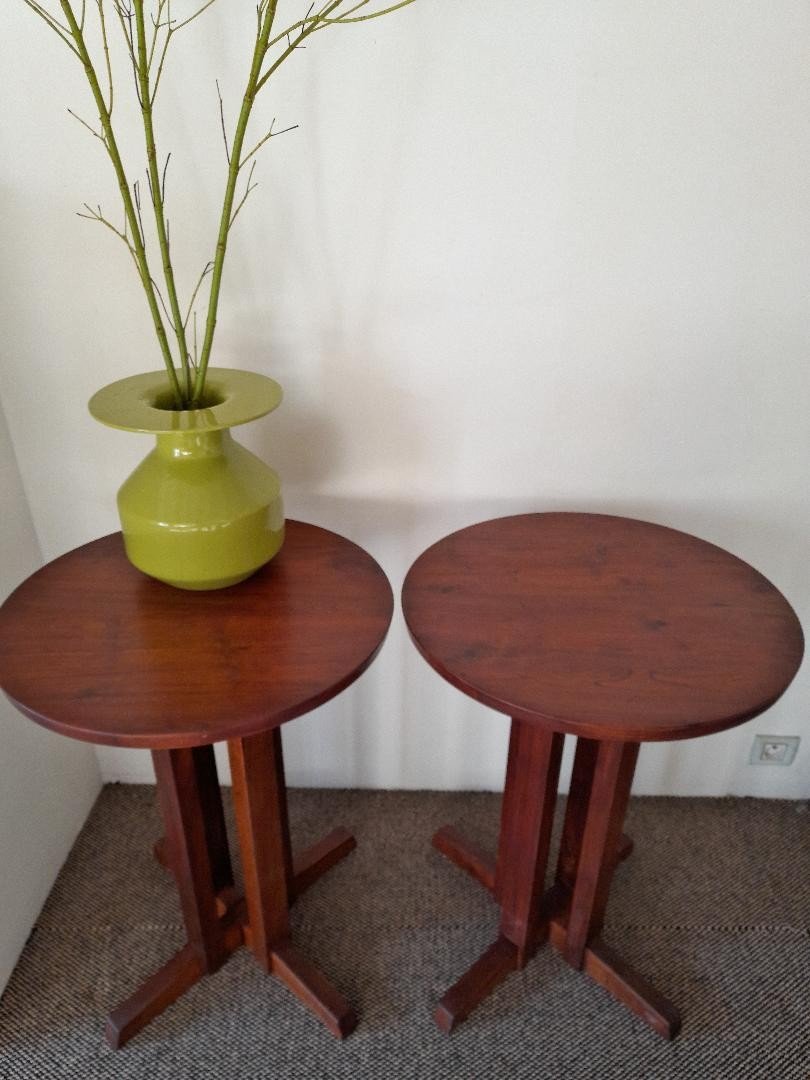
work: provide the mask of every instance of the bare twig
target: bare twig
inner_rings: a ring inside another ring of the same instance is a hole
[[[229,165],[231,160],[225,123],[223,101],[219,85],[218,80],[215,80],[217,91],[219,106],[219,110],[221,125],[221,129],[225,146],[226,158]]]
[[[205,277],[210,273],[213,267],[213,262],[209,261],[206,265],[201,273],[193,291],[189,302],[186,316],[183,323],[184,327],[187,326],[188,320],[192,310],[194,302]]]
[[[343,13],[330,17],[332,11],[336,10],[339,4],[327,4],[315,15],[311,15],[314,4],[310,6],[306,15],[301,19],[293,23],[269,42],[267,47],[272,48],[286,38],[289,46],[289,35],[296,30],[308,29],[308,34],[328,26],[349,24],[367,21],[389,14],[410,5],[416,0],[404,0],[389,6],[361,16],[353,16],[356,12],[369,4],[372,0],[361,0]],[[304,48],[304,46],[297,45],[293,48]],[[338,0],[341,4],[345,0]]]
[[[122,31],[130,61],[135,87],[136,95],[140,104],[142,105],[137,74],[137,62],[135,52],[135,45],[133,25],[134,13],[128,0],[113,0],[113,6],[116,12]]]
[[[166,159],[163,170],[161,182],[161,199],[165,204],[165,193],[166,177],[169,163],[171,156],[171,152],[169,152]]]
[[[150,72],[159,36],[159,32],[161,28],[170,26],[170,12],[167,13],[167,20],[161,23],[161,17],[168,0],[158,0],[158,7],[156,15],[152,17],[153,29],[152,38],[149,50],[148,65]]]
[[[232,227],[240,210],[241,210],[250,194],[258,185],[258,183],[252,183],[252,179],[255,168],[256,162],[254,161],[249,172],[245,191],[241,199],[233,212],[229,222],[228,231]]]
[[[382,9],[361,16],[351,17],[352,13],[366,6],[371,0],[361,0],[355,7],[348,10],[344,15],[331,19],[327,19],[321,20],[323,25],[336,25],[356,23],[367,21],[386,15],[401,9],[415,2],[415,0],[399,0],[399,2]]]
[[[175,330],[175,328],[160,289],[159,285],[156,280],[152,277],[152,284],[159,299],[168,323],[172,330]]]
[[[80,59],[79,51],[70,39],[70,29],[62,24],[35,0],[23,0],[31,10],[35,12],[57,35],[70,50]]]
[[[187,26],[196,19],[217,0],[208,0],[191,15],[179,23],[175,23],[171,18],[170,7],[170,0],[167,0],[167,18],[164,24],[167,30],[160,56],[152,90],[152,101],[154,101],[164,69],[164,64],[171,40],[176,32]],[[151,73],[153,56],[149,55],[148,68]]]
[[[105,138],[105,145],[116,175],[126,217],[128,221],[139,275],[147,300],[166,369],[177,406],[182,407],[183,399],[151,277],[145,251],[143,231],[139,226],[139,213],[134,205],[107,104],[81,28],[69,0],[59,0],[60,5],[92,92]],[[114,0],[115,5],[123,5],[124,0]]]
[[[88,131],[102,142],[106,148],[106,143],[104,135],[95,129],[86,121],[71,109],[68,106],[67,110],[69,114],[85,127]]]
[[[101,223],[114,233],[117,237],[123,241],[131,255],[137,264],[136,252],[129,239],[126,232],[126,223],[123,230],[120,230],[109,221],[103,214],[99,205],[95,210],[87,203],[83,204],[88,213],[76,212],[76,216]]]
[[[265,72],[261,75],[256,84],[256,94],[263,87],[282,63],[296,50],[307,37],[317,29],[319,21],[325,14],[330,14],[338,8],[344,0],[331,0],[318,14],[294,24],[289,30],[299,27],[298,35],[287,46]],[[263,61],[271,47],[286,36],[286,31],[267,43],[262,60]],[[312,6],[308,11],[312,12]]]
[[[177,407],[194,406],[201,398],[214,337],[221,284],[229,233],[253,189],[257,153],[272,137],[294,130],[298,124],[275,131],[275,118],[263,136],[245,153],[246,134],[256,97],[284,61],[314,33],[329,26],[365,22],[409,6],[415,0],[399,0],[371,10],[371,6],[387,0],[312,0],[304,17],[272,37],[279,0],[256,0],[256,31],[250,70],[233,134],[230,138],[225,122],[223,97],[217,81],[220,120],[228,167],[215,252],[194,286],[184,320],[179,309],[170,252],[170,223],[164,209],[170,153],[159,169],[152,112],[173,35],[202,15],[216,0],[197,0],[196,10],[178,22],[172,15],[172,0],[152,0],[148,34],[144,0],[58,0],[63,18],[52,15],[41,0],[23,0],[81,61],[101,122],[98,130],[71,109],[69,113],[103,143],[114,168],[124,208],[123,230],[112,224],[98,208],[86,204],[79,216],[102,223],[124,242],[136,265],[145,292]],[[147,153],[147,177],[164,271],[166,300],[148,266],[140,180],[130,183],[121,159],[111,118],[115,96],[105,3],[110,2],[123,36],[141,109]],[[87,10],[97,10],[103,59],[104,92],[85,39]],[[203,338],[198,350],[196,305],[203,281],[211,274]],[[166,323],[175,331],[185,385],[182,389],[166,334]],[[193,358],[189,353],[184,332],[193,317]],[[242,168],[250,166],[242,196],[236,194]]]
[[[176,32],[191,23],[197,18],[217,0],[207,0],[198,10],[181,22],[172,28],[172,32]]]
[[[244,156],[239,164],[239,168],[242,169],[249,159],[254,156],[257,152],[270,138],[282,135],[298,128],[299,124],[291,125],[277,132],[272,129],[275,122],[274,118],[268,131],[248,153]]]
[[[135,180],[132,186],[137,217],[137,223],[139,227],[139,233],[142,245],[145,250],[146,240],[142,217],[141,209],[140,186],[139,181]]]

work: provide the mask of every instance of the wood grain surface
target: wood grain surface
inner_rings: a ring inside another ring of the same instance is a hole
[[[87,544],[49,563],[21,585],[0,608],[0,684],[13,703],[29,717],[62,734],[96,743],[157,749],[189,747],[253,735],[305,713],[339,693],[365,670],[380,648],[391,619],[393,603],[390,586],[380,566],[356,544],[316,526],[288,520],[285,545],[279,555],[253,577],[231,588],[207,592],[180,591],[145,576],[127,562],[119,533]]]
[[[712,544],[663,526],[612,516],[575,513],[542,513],[494,519],[453,533],[424,552],[410,569],[403,590],[403,611],[413,640],[424,657],[444,678],[468,695],[512,717],[543,723],[555,730],[596,739],[634,741],[681,739],[722,730],[758,715],[777,700],[795,676],[803,654],[803,638],[798,619],[785,598],[766,578],[741,560]]]

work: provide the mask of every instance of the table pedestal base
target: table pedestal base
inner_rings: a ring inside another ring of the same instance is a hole
[[[632,850],[632,841],[621,833],[639,744],[578,739],[554,885],[543,892],[564,736],[516,719],[512,723],[497,861],[467,841],[453,826],[442,826],[432,840],[436,848],[493,893],[501,909],[500,934],[493,943],[443,997],[434,1014],[438,1027],[449,1033],[512,971],[522,969],[537,949],[548,940],[573,967],[582,970],[668,1040],[680,1030],[679,1011],[607,946],[600,936],[613,870]]]
[[[263,969],[279,979],[340,1039],[353,1032],[357,1017],[349,1004],[328,981],[290,942],[289,911],[290,903],[356,846],[354,838],[345,828],[336,828],[320,841],[293,858],[290,843],[280,730],[229,742],[234,801],[246,895],[241,898],[235,890],[222,803],[212,746],[153,752],[159,797],[166,833],[155,845],[155,856],[175,876],[188,937],[188,943],[136,991],[108,1015],[106,1038],[113,1049],[121,1046],[204,975],[216,971],[235,950],[244,945],[252,950]]]

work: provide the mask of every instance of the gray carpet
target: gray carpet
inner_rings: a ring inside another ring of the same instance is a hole
[[[279,982],[263,976],[245,949],[239,950],[217,974],[206,978],[116,1054],[103,1041],[103,1015],[184,942],[171,879],[150,857],[151,844],[160,831],[152,787],[112,785],[105,788],[52,893],[0,1004],[0,1076],[3,1080],[75,1078],[240,1078],[284,1080],[487,1080],[500,1077],[539,1080],[671,1080],[808,1080],[810,1072],[810,818],[807,804],[775,801],[644,798],[632,799],[626,828],[636,840],[635,855],[617,871],[604,937],[682,1009],[684,1030],[672,1044],[662,1040],[591,981],[568,968],[553,950],[544,948],[523,972],[512,975],[450,1038],[437,1031],[430,1016],[435,1001],[495,937],[496,907],[484,891],[430,848],[428,839],[438,824],[455,821],[481,842],[495,842],[500,799],[491,794],[328,791],[293,791],[289,797],[294,840],[304,846],[338,823],[354,829],[360,848],[312,888],[295,906],[294,938],[353,1003],[361,1016],[357,1031],[343,1044],[332,1038]]]

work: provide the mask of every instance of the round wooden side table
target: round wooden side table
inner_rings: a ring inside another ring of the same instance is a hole
[[[294,858],[291,852],[280,726],[325,702],[352,683],[371,664],[387,633],[393,606],[391,588],[379,565],[354,543],[318,527],[289,520],[283,551],[256,575],[235,587],[209,592],[184,592],[144,576],[126,560],[120,534],[109,535],[54,560],[25,581],[0,608],[0,684],[16,707],[37,722],[65,735],[100,744],[151,749],[165,831],[154,852],[175,876],[189,942],[107,1018],[107,1039],[114,1048],[126,1041],[206,973],[216,971],[236,948],[246,943],[265,970],[281,979],[337,1037],[348,1035],[357,1022],[350,1005],[290,942],[289,904],[315,880],[356,846],[353,836],[341,827]],[[221,739],[228,743],[245,896],[236,894],[213,747]]]
[[[496,519],[461,530],[430,547],[411,567],[403,588],[403,611],[414,643],[428,663],[457,689],[512,718],[497,859],[474,847],[452,826],[441,827],[432,840],[437,848],[492,892],[500,908],[500,932],[495,942],[444,996],[434,1016],[439,1026],[449,1032],[511,971],[522,967],[547,938],[573,967],[583,970],[661,1034],[671,1039],[681,1026],[677,1010],[603,942],[600,936],[614,867],[633,848],[622,827],[640,742],[689,738],[721,731],[755,717],[778,699],[794,677],[803,655],[803,636],[797,617],[777,589],[747,564],[718,547],[672,529],[619,517],[574,513],[540,513]],[[578,737],[554,885],[543,891],[564,735]]]

